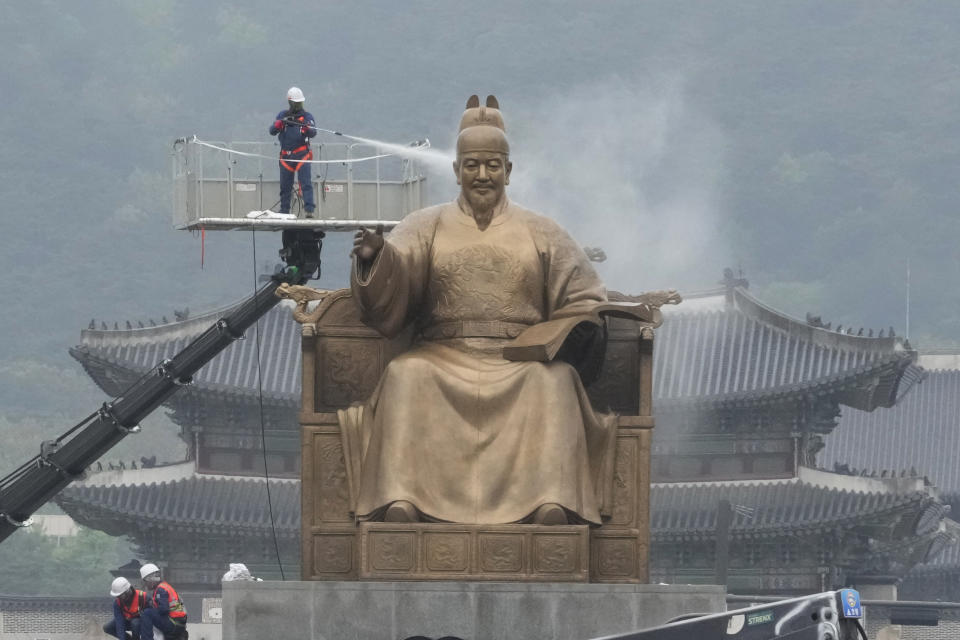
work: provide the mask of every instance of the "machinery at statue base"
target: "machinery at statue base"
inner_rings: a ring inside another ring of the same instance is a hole
[[[868,640],[861,622],[864,612],[858,591],[852,589],[841,590],[762,604],[726,612],[701,616],[694,615],[657,627],[641,631],[598,638],[593,640],[719,640],[723,638],[737,640]]]

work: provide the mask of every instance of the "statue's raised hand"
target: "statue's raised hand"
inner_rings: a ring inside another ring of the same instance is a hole
[[[375,259],[381,250],[384,244],[383,231],[383,225],[378,225],[374,231],[366,228],[362,228],[355,233],[354,245],[352,253],[355,254],[362,263],[370,263]]]

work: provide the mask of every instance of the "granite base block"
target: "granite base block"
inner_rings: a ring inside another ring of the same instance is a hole
[[[725,611],[724,587],[705,585],[674,585],[435,582],[280,582],[223,584],[223,638],[233,640],[261,640],[268,637],[289,640],[404,640],[413,636],[436,638],[451,636],[467,640],[584,640],[656,626],[682,614]]]
[[[365,581],[434,580],[456,581],[589,582],[589,554],[590,532],[586,525],[549,526],[537,525],[467,525],[424,523],[377,523],[360,524],[360,579]]]

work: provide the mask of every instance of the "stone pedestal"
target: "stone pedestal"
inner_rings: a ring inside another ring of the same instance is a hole
[[[361,580],[465,580],[512,581],[589,582],[589,530],[588,526],[488,525],[365,523],[360,525],[361,555],[359,576]]]
[[[468,640],[584,640],[656,626],[682,614],[725,611],[725,592],[721,586],[609,584],[576,583],[570,584],[446,582],[310,582],[223,583],[223,637],[233,640],[261,640],[265,637],[304,640],[404,640],[416,635],[432,638],[451,636]]]

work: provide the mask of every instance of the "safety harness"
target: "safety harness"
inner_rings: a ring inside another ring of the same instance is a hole
[[[296,173],[303,166],[304,162],[313,158],[312,153],[308,144],[289,151],[280,150],[281,157],[280,162],[281,166],[292,173]],[[306,155],[302,158],[297,158],[298,162],[295,167],[291,167],[284,158],[298,154],[304,151],[307,151]]]
[[[292,173],[297,173],[306,161],[312,160],[313,156],[308,143],[297,148],[289,151],[281,150],[280,153],[281,158],[280,161],[281,166]],[[298,162],[295,167],[291,167],[285,159],[305,151],[308,153],[302,158],[297,158]],[[297,121],[303,124],[304,120],[304,116],[300,116]]]

